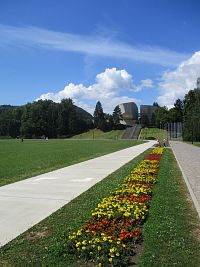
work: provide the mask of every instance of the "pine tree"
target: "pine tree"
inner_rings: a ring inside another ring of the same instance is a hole
[[[114,129],[116,129],[120,128],[121,125],[120,122],[123,118],[122,115],[121,110],[119,106],[120,105],[117,105],[114,110],[113,113],[113,119]]]
[[[102,105],[100,101],[99,100],[96,104],[95,110],[94,113],[94,125],[95,127],[100,129],[103,130],[104,130],[105,126],[104,128],[106,122],[103,110]]]

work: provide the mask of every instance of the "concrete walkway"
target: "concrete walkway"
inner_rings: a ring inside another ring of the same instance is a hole
[[[179,166],[181,170],[187,186],[199,216],[200,218],[200,147],[199,147],[182,142],[174,141],[170,141],[170,145],[178,162]]]
[[[67,167],[51,172],[8,185],[0,187],[0,246],[4,245],[10,241],[60,208],[104,178],[155,144],[155,141],[151,141],[146,143],[132,147],[116,152]]]

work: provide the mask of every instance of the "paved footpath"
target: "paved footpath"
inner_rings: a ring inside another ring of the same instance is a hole
[[[93,159],[54,171],[11,184],[0,187],[0,246],[4,245],[34,225],[38,223],[82,193],[101,180],[155,144],[155,141],[151,141],[146,143],[128,148]]]
[[[174,141],[170,141],[170,145],[178,162],[179,166],[181,170],[186,183],[193,201],[198,213],[198,214],[200,218],[200,147],[199,147],[182,142]]]

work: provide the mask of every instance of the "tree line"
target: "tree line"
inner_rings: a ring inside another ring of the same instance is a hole
[[[172,123],[176,123],[181,122],[183,126],[183,139],[186,141],[200,141],[200,89],[195,89],[189,91],[185,96],[183,100],[177,99],[174,104],[174,106],[170,109],[164,106],[163,108],[156,103],[153,104],[157,106],[156,114],[152,114],[152,117],[149,121],[148,116],[144,116],[141,119],[141,123],[143,127],[148,127],[150,126],[160,128],[160,127],[164,128],[167,124]]]
[[[102,105],[100,101],[98,101],[95,108],[94,113],[94,127],[99,129],[103,131],[107,131],[120,129],[124,129],[126,127],[119,122],[122,120],[123,120],[122,114],[120,109],[118,105],[115,107],[113,112],[112,115],[107,113],[104,113]]]
[[[116,106],[112,114],[104,113],[102,105],[100,101],[97,101],[93,116],[81,108],[74,105],[72,99],[63,99],[60,103],[56,103],[50,100],[42,100],[17,107],[16,106],[4,105],[0,106],[0,136],[9,136],[14,138],[18,137],[35,138],[47,137],[52,138],[67,137],[84,132],[93,128],[97,128],[103,131],[107,131],[119,129],[124,129],[125,126],[119,122],[123,119],[119,106]],[[168,123],[181,122],[183,123],[183,138],[187,141],[200,141],[200,89],[195,89],[189,91],[185,96],[183,100],[177,99],[172,108],[162,107],[158,105],[155,101],[152,105],[157,107],[156,112],[152,114],[150,119],[148,114],[143,114],[140,120],[142,127],[150,127],[164,128]]]
[[[34,138],[45,137],[54,138],[61,137],[65,137],[80,133],[89,129],[93,127],[92,119],[92,115],[80,108],[74,105],[71,99],[63,99],[60,103],[56,103],[50,100],[40,100],[36,102],[26,104],[26,105],[17,107],[9,106],[0,106],[0,136],[9,136],[14,138],[19,137]]]
[[[120,124],[121,114],[119,107],[116,107],[112,115],[104,113],[101,103],[98,100],[94,113],[94,118],[92,115],[81,108],[74,105],[72,99],[63,99],[60,103],[56,103],[50,100],[41,100],[18,107],[15,106],[5,105],[0,106],[0,136],[10,137],[14,138],[18,137],[33,138],[42,138],[46,137],[50,138],[69,137],[86,131],[95,127],[100,129],[103,131],[109,131],[113,129],[118,129],[122,127]]]

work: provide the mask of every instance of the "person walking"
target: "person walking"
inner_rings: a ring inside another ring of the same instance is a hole
[[[160,142],[158,138],[156,141],[156,147],[160,147]]]

